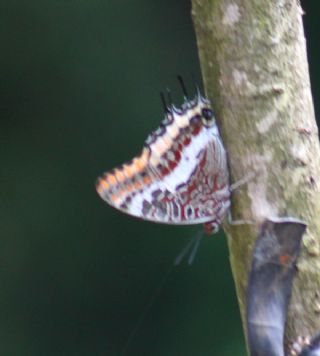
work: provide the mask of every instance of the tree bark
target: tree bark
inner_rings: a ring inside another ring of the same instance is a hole
[[[306,221],[308,225],[307,231],[303,238],[302,252],[298,262],[287,320],[286,339],[293,340],[299,335],[312,335],[320,329],[320,155],[317,125],[315,119],[310,86],[301,8],[297,0],[192,0],[192,10],[205,89],[216,111],[218,124],[228,153],[232,182],[239,180],[250,172],[256,172],[256,177],[233,193],[232,206],[233,217],[254,221],[255,225],[225,226],[228,238],[231,265],[243,322],[245,327],[245,300],[247,280],[251,262],[251,254],[258,228],[262,221],[269,217],[291,216]]]

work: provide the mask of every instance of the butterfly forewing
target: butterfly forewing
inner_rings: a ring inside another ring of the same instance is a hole
[[[147,140],[141,154],[130,162],[105,174],[97,181],[97,191],[104,200],[114,207],[131,215],[148,220],[170,224],[197,224],[211,221],[229,206],[230,194],[226,155],[209,103],[199,95],[194,101],[185,103],[181,110],[173,109],[169,110],[165,119],[157,130],[150,135]]]

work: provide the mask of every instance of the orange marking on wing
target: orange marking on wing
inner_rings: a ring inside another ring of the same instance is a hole
[[[144,184],[149,185],[152,181],[152,179],[148,176],[144,176],[143,179]]]
[[[124,194],[125,196],[127,192],[126,189],[124,189],[117,192],[118,199],[119,198],[120,198],[124,196]]]
[[[117,180],[115,176],[113,174],[109,174],[106,176],[106,180],[107,180],[109,184],[114,185],[118,184],[117,183]]]
[[[149,150],[146,148],[144,148],[140,157],[141,157],[142,160],[147,163],[147,162],[149,155]]]
[[[100,191],[104,190],[108,190],[110,187],[110,186],[106,180],[102,178],[100,178],[97,184],[97,189],[102,190]]]
[[[132,184],[128,184],[126,187],[126,191],[130,193],[131,192],[132,192],[134,188]]]
[[[145,163],[141,158],[135,158],[133,161],[133,166],[135,170],[135,173],[142,172],[140,171],[144,169],[146,164]]]
[[[115,194],[111,196],[111,199],[113,203],[115,203],[119,200],[119,196]]]
[[[140,181],[136,181],[134,184],[135,189],[139,190],[140,189],[142,188],[142,185]]]
[[[119,182],[123,182],[126,178],[122,170],[118,169],[117,169],[115,173],[116,178],[118,181]]]
[[[99,178],[97,182],[96,187],[97,192],[101,195],[104,191],[109,190],[110,186],[105,179],[101,178]]]
[[[96,186],[96,188],[97,192],[101,195],[104,191],[104,189],[100,183],[99,182]]]
[[[135,158],[134,159],[132,165],[135,172],[135,174],[140,172],[146,167],[148,160],[148,158],[149,154],[147,149],[143,149],[142,153],[139,157]]]
[[[116,193],[112,195],[111,196],[110,198],[113,203],[115,204],[119,204],[119,200],[122,200],[125,195],[127,195],[127,189],[124,189],[120,190]]]
[[[135,172],[132,166],[133,165],[123,165],[123,169],[124,173],[126,176],[126,177],[130,179],[131,178],[134,176]]]

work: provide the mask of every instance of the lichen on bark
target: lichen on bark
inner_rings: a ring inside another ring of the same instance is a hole
[[[192,0],[192,11],[205,90],[217,113],[217,119],[228,154],[232,180],[236,181],[252,171],[256,172],[256,177],[233,195],[232,204],[233,216],[254,221],[256,225],[231,227],[226,225],[230,254],[230,259],[243,322],[245,307],[245,294],[252,250],[259,225],[267,217],[288,216],[299,218],[307,222],[308,228],[303,240],[302,253],[298,262],[292,297],[287,319],[286,339],[294,339],[299,335],[311,335],[320,329],[320,218],[320,151],[311,93],[302,18],[303,12],[297,0]]]

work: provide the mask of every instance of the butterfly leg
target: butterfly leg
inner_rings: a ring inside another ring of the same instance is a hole
[[[227,218],[228,224],[233,226],[246,225],[254,225],[255,223],[254,221],[250,220],[240,219],[236,219],[234,220],[232,216],[231,210],[229,208],[229,211],[227,213]]]
[[[241,186],[246,184],[256,177],[257,174],[254,172],[249,172],[249,173],[234,183],[230,185],[230,191],[232,192],[237,189]]]
[[[257,174],[254,172],[249,172],[249,173],[230,186],[230,192],[234,191],[243,185],[246,184],[252,180]],[[234,220],[232,216],[231,210],[229,209],[227,213],[227,218],[229,226],[230,225],[236,226],[243,225],[254,225],[254,221],[250,220],[238,219]]]
[[[230,192],[232,192],[239,188],[241,186],[246,184],[252,180],[257,174],[254,172],[249,172],[248,174],[239,180],[234,183],[230,186]],[[254,223],[254,221],[250,220],[238,219],[234,220],[232,216],[231,210],[229,209],[227,213],[227,220],[229,224],[234,226],[245,225],[253,225]]]

